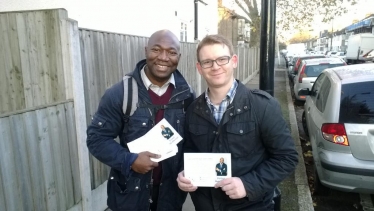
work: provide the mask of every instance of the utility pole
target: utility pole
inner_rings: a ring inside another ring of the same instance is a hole
[[[275,49],[275,40],[276,28],[275,29],[276,22],[276,0],[267,1],[269,0],[261,0],[261,29],[260,52],[260,78],[259,76],[260,81],[259,88],[267,92],[274,97],[274,71]],[[269,35],[268,32],[268,27],[269,29]]]
[[[330,47],[330,51],[332,51],[332,47],[333,33],[333,20],[335,19],[332,19],[332,24],[331,25],[332,29],[331,34],[331,38]]]

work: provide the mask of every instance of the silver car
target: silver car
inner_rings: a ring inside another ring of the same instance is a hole
[[[321,58],[317,59],[311,59],[303,60],[300,66],[299,67],[297,75],[294,78],[294,85],[293,89],[296,101],[305,101],[306,97],[307,96],[301,95],[297,93],[302,89],[308,88],[311,89],[315,81],[321,72],[325,69],[340,66],[346,65],[346,64],[342,59],[338,58]]]
[[[374,194],[374,64],[360,64],[338,67],[324,70],[319,76],[315,82],[311,90],[307,89],[303,89],[298,93],[301,95],[308,95],[304,106],[303,121],[304,131],[309,135],[312,148],[312,152],[315,165],[315,190],[317,191],[325,186],[331,188],[343,191]]]

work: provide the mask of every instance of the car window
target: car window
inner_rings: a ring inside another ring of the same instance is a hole
[[[353,123],[370,124],[374,124],[374,81],[370,81],[368,82],[362,82],[358,83],[346,84],[342,85],[341,100],[340,111],[339,122],[344,123]]]
[[[317,92],[316,102],[316,106],[319,111],[324,112],[326,105],[327,101],[331,86],[331,82],[330,82],[329,78],[326,77],[326,79],[322,81],[322,84],[320,89],[318,93]]]
[[[317,95],[321,87],[323,81],[326,76],[324,75],[326,74],[321,74],[316,80],[312,88],[310,97],[311,97],[314,102],[315,102],[316,98]]]
[[[339,66],[343,66],[344,64],[342,63],[340,64],[325,64],[315,65],[307,66],[305,70],[305,73],[307,77],[316,77],[324,70],[328,68],[331,68]]]

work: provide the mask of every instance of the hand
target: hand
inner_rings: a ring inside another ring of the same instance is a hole
[[[216,170],[216,171],[220,171],[217,167]]]
[[[231,177],[233,178],[228,178],[224,179],[217,183],[216,182],[215,188],[220,188],[232,199],[237,199],[244,198],[246,195],[246,191],[244,187],[243,183],[240,178],[236,177]]]
[[[161,156],[157,154],[151,153],[147,151],[139,153],[137,158],[133,163],[131,167],[132,169],[133,170],[138,173],[144,174],[148,172],[154,168],[158,166],[158,163],[151,160],[151,158],[160,158]]]
[[[183,171],[178,174],[177,183],[178,181],[178,187],[182,190],[186,192],[192,192],[196,190],[197,188],[197,187],[192,185],[191,181],[184,177],[184,171]]]

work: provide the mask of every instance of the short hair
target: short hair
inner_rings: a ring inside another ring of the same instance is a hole
[[[221,44],[227,46],[230,52],[230,56],[232,56],[234,53],[234,48],[232,44],[228,39],[221,35],[216,34],[214,35],[208,35],[201,40],[202,41],[198,44],[197,51],[197,58],[198,62],[200,62],[199,55],[201,48],[208,45]]]

